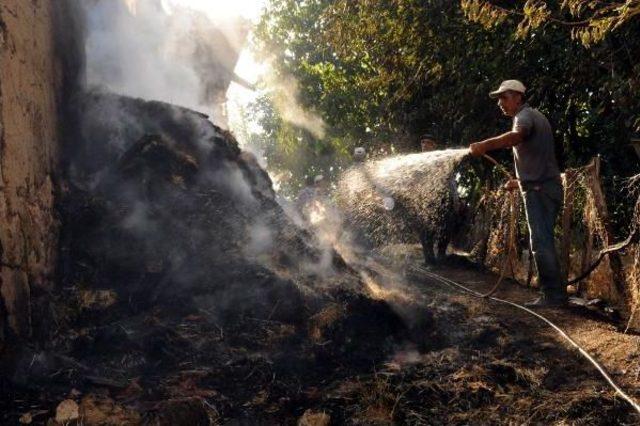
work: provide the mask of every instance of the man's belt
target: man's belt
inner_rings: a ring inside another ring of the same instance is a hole
[[[523,191],[528,191],[532,190],[536,191],[540,191],[545,184],[554,181],[562,185],[562,180],[560,175],[546,179],[533,181],[520,181],[520,185]]]

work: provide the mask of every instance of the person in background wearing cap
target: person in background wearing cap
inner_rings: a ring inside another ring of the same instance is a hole
[[[513,118],[513,126],[511,131],[470,145],[470,153],[475,156],[481,156],[490,151],[503,148],[512,148],[517,179],[507,183],[506,188],[512,190],[520,187],[523,198],[530,235],[530,244],[536,265],[541,296],[527,305],[535,307],[549,307],[565,305],[567,300],[566,285],[562,276],[554,241],[554,228],[557,217],[562,205],[563,191],[558,164],[555,155],[553,133],[549,122],[543,114],[525,103],[524,95],[526,90],[525,86],[518,80],[503,81],[497,90],[490,93],[490,97],[498,99],[498,105],[505,115]]]
[[[314,185],[316,192],[316,197],[321,196],[326,196],[328,191],[329,183],[327,179],[322,175],[316,175],[314,179]]]
[[[432,151],[436,149],[438,144],[434,136],[430,134],[425,134],[420,137],[420,143],[421,151],[424,152]]]
[[[423,251],[424,259],[427,266],[433,263],[437,260],[440,261],[446,259],[447,251],[450,241],[459,228],[459,220],[462,214],[462,204],[459,197],[458,191],[458,187],[455,175],[450,178],[448,183],[449,189],[449,195],[451,198],[451,204],[454,214],[449,215],[448,219],[438,235],[432,235],[427,231],[422,231],[419,236]],[[421,152],[430,152],[438,149],[439,141],[431,134],[427,133],[420,136],[419,140],[420,144]],[[435,257],[434,254],[434,245],[435,247]]]

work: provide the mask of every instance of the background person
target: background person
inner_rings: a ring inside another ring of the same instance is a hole
[[[420,143],[421,151],[424,152],[432,151],[437,149],[438,144],[436,139],[433,135],[429,134],[423,134],[420,138]]]

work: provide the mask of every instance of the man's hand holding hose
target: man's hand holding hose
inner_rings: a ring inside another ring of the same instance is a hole
[[[478,157],[483,157],[495,165],[506,174],[509,179],[504,185],[503,188],[510,191],[515,190],[520,188],[519,181],[513,177],[513,175],[507,171],[493,158],[486,154],[489,149],[486,147],[492,148],[490,143],[487,143],[487,141],[481,141],[470,144],[469,149],[470,155]]]
[[[469,151],[472,156],[479,157],[484,156],[487,151],[486,147],[484,142],[474,142],[476,143],[471,143],[469,147]]]

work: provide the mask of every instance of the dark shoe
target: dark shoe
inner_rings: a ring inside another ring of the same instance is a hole
[[[567,298],[549,298],[542,296],[534,300],[526,303],[523,305],[530,308],[554,308],[563,307],[567,305]]]

